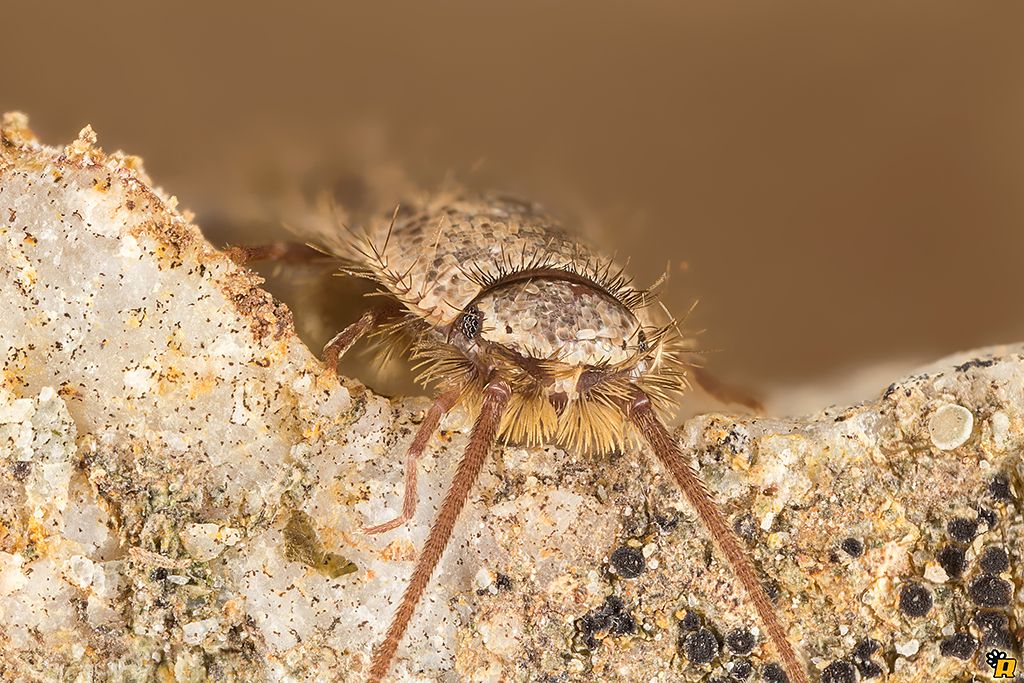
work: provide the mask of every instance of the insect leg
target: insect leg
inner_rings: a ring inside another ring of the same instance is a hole
[[[265,244],[248,246],[229,246],[224,249],[225,253],[231,260],[240,265],[246,265],[252,262],[266,260],[294,263],[302,263],[324,258],[324,254],[301,242],[287,241],[278,241]]]
[[[348,325],[325,345],[322,352],[322,359],[329,372],[333,374],[337,371],[337,364],[339,359],[353,344],[378,325],[388,312],[378,309],[367,310],[357,321]]]
[[[406,454],[404,469],[405,473],[405,487],[401,514],[392,520],[361,530],[367,534],[377,534],[392,530],[406,523],[415,513],[417,501],[417,464],[431,438],[436,431],[441,418],[454,406],[461,393],[457,390],[453,389],[443,393],[436,399],[424,418]]]
[[[739,404],[757,413],[763,413],[765,408],[758,398],[742,388],[727,384],[702,367],[694,365],[689,365],[687,372],[705,392],[717,400],[725,404]]]
[[[807,683],[806,669],[799,661],[787,638],[775,609],[758,577],[756,569],[704,484],[684,459],[675,440],[654,413],[650,399],[639,391],[629,406],[630,418],[646,439],[661,462],[671,473],[708,530],[712,538],[745,588],[783,661],[787,673],[792,683]]]
[[[507,383],[499,380],[490,382],[485,388],[482,408],[475,422],[467,448],[430,530],[409,582],[384,639],[373,652],[371,668],[368,679],[370,683],[379,683],[386,674],[418,603],[447,545],[459,514],[494,442],[501,419],[512,392]]]

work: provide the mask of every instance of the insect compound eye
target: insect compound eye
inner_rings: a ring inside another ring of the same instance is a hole
[[[648,351],[649,347],[646,335],[643,330],[639,330],[637,335],[638,345],[640,352],[644,353]]]
[[[467,339],[473,339],[479,334],[482,322],[482,314],[478,308],[474,305],[466,309],[458,320],[457,327]]]

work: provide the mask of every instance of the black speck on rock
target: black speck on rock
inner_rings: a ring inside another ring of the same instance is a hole
[[[733,653],[743,655],[750,653],[754,646],[756,641],[755,637],[751,631],[745,628],[736,628],[729,632],[725,638],[726,644]]]
[[[987,574],[975,578],[968,587],[968,594],[974,603],[986,607],[1002,607],[1010,604],[1011,586],[1007,581],[997,576]]]
[[[947,523],[947,531],[952,538],[963,543],[969,543],[977,536],[977,521],[962,517],[958,517],[951,520]]]
[[[733,526],[735,533],[743,539],[749,544],[754,542],[758,535],[758,527],[751,514],[746,514],[735,520]]]
[[[166,579],[168,575],[168,569],[161,567],[157,567],[150,572],[150,576],[151,580],[158,581],[162,581]]]
[[[965,565],[965,551],[960,547],[953,545],[947,545],[939,550],[936,557],[939,564],[950,578],[959,578],[963,573]]]
[[[983,572],[991,574],[997,574],[1006,571],[1009,566],[1009,559],[1006,550],[1001,547],[995,546],[990,546],[982,552],[979,562],[980,566]]]
[[[998,522],[998,516],[995,511],[989,509],[982,506],[978,506],[977,509],[979,521],[984,522],[988,529],[990,530],[995,528]]]
[[[611,565],[617,575],[625,579],[633,579],[638,577],[644,572],[646,567],[644,557],[640,549],[634,548],[627,546],[623,546],[616,549],[612,554],[610,560]]]
[[[940,644],[940,652],[943,656],[950,657],[954,657],[963,660],[968,660],[974,653],[977,649],[978,644],[977,640],[967,633],[956,633],[942,640]]]
[[[853,537],[850,537],[843,540],[840,546],[845,553],[854,558],[860,557],[864,551],[864,545],[861,540]]]
[[[739,659],[733,661],[730,672],[730,678],[735,681],[744,681],[750,678],[753,672],[753,668],[749,660],[743,659]]]
[[[789,683],[788,677],[783,668],[778,663],[770,663],[763,668],[762,675],[765,683]]]
[[[930,611],[933,605],[933,599],[930,591],[922,585],[915,583],[906,583],[901,589],[899,601],[899,607],[901,612],[910,617],[923,617]]]
[[[981,610],[974,615],[973,622],[983,631],[995,631],[1007,629],[1009,623],[1008,616],[1004,613],[992,610]]]
[[[781,589],[779,583],[773,579],[769,579],[762,584],[768,597],[773,604],[777,603],[781,593]]]
[[[685,636],[682,643],[684,652],[687,658],[691,663],[701,665],[710,663],[717,657],[720,648],[716,636],[709,629],[701,628]]]
[[[882,668],[876,662],[869,660],[862,661],[857,661],[856,665],[862,679],[867,679],[876,678],[882,675]]]
[[[513,584],[511,579],[506,575],[500,572],[496,574],[495,583],[496,589],[500,591],[503,590],[507,590],[511,589]]]
[[[1000,473],[994,476],[990,482],[988,488],[989,493],[995,500],[1012,500],[1012,495],[1008,475]]]
[[[634,633],[636,629],[636,623],[621,599],[615,596],[608,596],[601,607],[588,613],[577,622],[577,629],[581,632],[585,644],[592,649],[598,647],[599,641],[594,635],[601,631],[606,631],[612,635],[624,635]]]
[[[693,611],[687,611],[682,619],[679,623],[679,628],[684,632],[689,632],[698,629],[701,625],[701,618],[699,614]]]
[[[867,660],[881,647],[879,642],[869,637],[865,637],[856,644],[853,651],[854,656],[860,659]]]
[[[839,660],[833,662],[826,667],[822,673],[821,683],[856,683],[857,677],[855,669],[849,662]]]

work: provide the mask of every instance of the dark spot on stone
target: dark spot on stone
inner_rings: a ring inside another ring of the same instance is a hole
[[[997,576],[987,574],[978,577],[971,582],[968,588],[968,593],[973,602],[981,606],[992,607],[1000,607],[1008,605],[1010,601],[1011,587],[1008,582]]]
[[[869,637],[866,637],[859,641],[854,648],[853,653],[856,658],[867,660],[881,647],[879,642]]]
[[[998,630],[986,631],[983,635],[983,644],[987,647],[997,647],[1003,649],[1014,649],[1016,646],[1015,640],[1007,628]]]
[[[987,359],[983,360],[979,359],[973,359],[955,367],[955,371],[962,372],[972,368],[985,368],[990,367],[995,364],[995,359]]]
[[[616,549],[612,554],[610,560],[611,564],[617,575],[625,579],[633,579],[639,577],[645,570],[645,560],[642,553],[639,549],[627,546],[623,546]]]
[[[621,599],[615,596],[608,596],[600,608],[593,610],[577,621],[577,629],[582,637],[584,643],[591,649],[598,647],[599,641],[594,635],[599,632],[605,631],[612,635],[623,635],[635,632],[636,628],[636,623]]]
[[[861,679],[867,679],[879,677],[882,673],[882,669],[876,662],[869,660],[855,662],[857,668],[861,675]]]
[[[511,580],[508,576],[500,572],[496,574],[495,583],[497,590],[507,590],[511,589],[513,584]]]
[[[756,639],[751,631],[745,628],[736,628],[729,632],[725,638],[726,643],[731,651],[736,654],[743,655],[750,653],[756,643]]]
[[[994,529],[998,521],[998,517],[995,512],[979,505],[977,509],[979,521],[984,522],[988,529]]]
[[[990,482],[988,487],[988,491],[991,496],[997,500],[1012,500],[1012,495],[1010,489],[1009,479],[1007,475],[1001,473],[994,476]]]
[[[965,543],[970,543],[975,537],[977,533],[977,522],[963,517],[959,517],[951,520],[947,523],[947,530],[951,537],[958,541]]]
[[[747,514],[740,517],[734,521],[734,532],[749,544],[756,540],[758,532],[758,527],[751,515]]]
[[[13,476],[17,481],[22,482],[26,480],[31,471],[31,462],[27,461],[15,461],[11,466],[11,471]]]
[[[505,330],[506,334],[512,334],[513,331],[511,326],[507,324],[505,326]]]
[[[668,532],[676,528],[679,522],[679,517],[676,513],[669,517],[660,514],[655,517],[655,522],[661,531]]]
[[[714,634],[709,629],[701,628],[683,637],[683,651],[690,663],[701,665],[710,663],[716,658],[719,652],[719,643]]]
[[[1009,564],[1007,551],[1001,547],[996,546],[992,546],[985,549],[982,554],[979,561],[980,567],[985,573],[996,574],[1007,571]]]
[[[821,679],[822,683],[856,683],[857,678],[855,668],[848,662],[839,660],[833,662],[826,667],[822,673]]]
[[[841,543],[841,548],[850,556],[856,558],[861,556],[864,551],[864,545],[862,541],[856,538],[851,537],[844,539]]]
[[[737,659],[732,662],[730,673],[730,678],[735,681],[744,681],[750,678],[753,673],[753,668],[749,660],[743,659]]]
[[[780,584],[775,579],[769,579],[762,584],[768,597],[773,604],[778,602],[781,592]]]
[[[153,569],[150,573],[150,579],[154,581],[162,581],[166,579],[168,575],[168,569],[161,567]]]
[[[765,683],[789,683],[789,679],[784,670],[778,663],[768,663],[761,672],[764,679]]]
[[[682,619],[679,623],[679,628],[684,632],[689,632],[698,629],[701,625],[701,617],[695,612],[691,611],[687,611]]]
[[[1007,629],[1009,622],[1007,615],[1001,612],[989,610],[982,610],[975,614],[973,620],[976,625],[983,631],[995,631]]]
[[[929,590],[920,584],[914,583],[906,583],[901,589],[899,601],[899,607],[901,612],[910,617],[923,617],[929,612],[933,605],[933,599]]]
[[[954,657],[963,660],[968,660],[974,653],[977,649],[978,643],[972,636],[966,633],[956,633],[942,640],[940,644],[940,652],[943,656],[950,657]]]
[[[940,549],[937,555],[937,561],[942,568],[950,578],[958,578],[962,575],[965,564],[965,552],[962,548],[951,545],[947,545]]]
[[[895,392],[896,386],[894,382],[887,387],[882,396],[883,400],[887,399]]]

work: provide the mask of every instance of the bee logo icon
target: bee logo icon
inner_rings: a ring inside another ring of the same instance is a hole
[[[1008,679],[1014,677],[1016,669],[1017,662],[1016,658],[1009,657],[1006,652],[994,649],[986,653],[986,662],[993,670],[993,677],[997,679],[1004,678]]]

